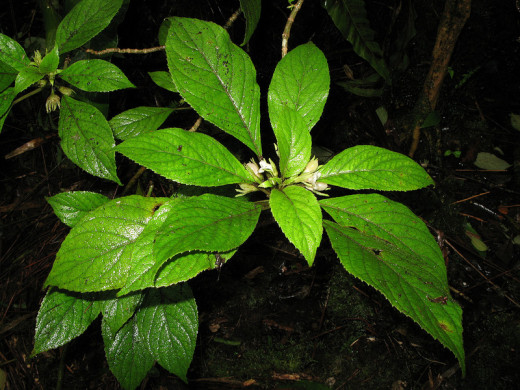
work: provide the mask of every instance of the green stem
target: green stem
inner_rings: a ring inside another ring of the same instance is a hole
[[[42,91],[44,87],[40,87],[28,93],[13,101],[12,106]]]
[[[266,210],[270,209],[269,200],[262,200],[260,201],[254,202],[262,207],[262,210]]]
[[[64,364],[65,358],[65,356],[68,348],[68,344],[67,344],[62,348],[62,352],[61,354],[59,363],[57,379],[56,386],[56,390],[61,390],[62,388],[63,379],[63,375],[65,363]]]

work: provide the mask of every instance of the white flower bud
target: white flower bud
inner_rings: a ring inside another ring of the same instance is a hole
[[[240,189],[236,189],[236,190],[239,194],[235,196],[242,196],[252,192],[258,191],[258,188],[255,186],[251,184],[247,183],[239,183]]]
[[[304,171],[306,173],[313,173],[318,169],[319,165],[318,161],[316,158],[312,158],[308,163]]]
[[[246,169],[248,169],[251,173],[257,177],[261,178],[262,176],[260,172],[259,171],[260,169],[258,165],[252,160],[246,164]]]
[[[258,172],[260,173],[267,172],[273,172],[273,168],[271,164],[267,163],[266,160],[262,160],[258,163],[260,163],[260,168]]]
[[[327,184],[322,182],[315,182],[312,188],[315,191],[324,191],[328,189],[329,188]]]
[[[67,96],[71,96],[74,92],[71,88],[63,86],[59,86],[58,89],[60,93]]]

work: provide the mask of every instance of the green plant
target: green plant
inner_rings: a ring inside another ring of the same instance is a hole
[[[115,143],[114,134],[120,138],[129,135],[130,126],[124,134],[118,134],[117,122],[121,117],[125,117],[127,123],[133,122],[135,128],[145,126],[151,130],[159,127],[173,110],[172,108],[140,107],[124,113],[114,120],[112,127],[85,93],[105,93],[134,86],[117,66],[107,61],[99,59],[83,59],[70,63],[70,59],[65,58],[67,54],[88,42],[106,28],[122,6],[123,0],[82,0],[70,11],[57,26],[54,46],[43,57],[39,51],[35,52],[31,62],[23,47],[10,37],[0,34],[0,131],[13,105],[39,93],[49,93],[45,106],[48,113],[61,108],[58,129],[62,148],[67,157],[77,165],[91,174],[121,184],[117,176],[114,149]],[[17,98],[16,97],[32,85],[32,90]],[[78,98],[72,98],[77,94]]]
[[[226,31],[216,24],[188,18],[169,18],[166,45],[169,74],[153,74],[164,85],[179,92],[183,99],[201,116],[244,144],[255,157],[243,164],[219,142],[208,135],[176,128],[158,129],[171,108],[159,115],[151,107],[128,110],[107,121],[95,107],[67,96],[62,97],[59,126],[63,149],[78,166],[93,174],[117,182],[114,155],[116,151],[160,175],[181,184],[201,187],[202,195],[186,196],[181,191],[169,199],[134,195],[111,200],[101,194],[80,191],[63,193],[47,198],[59,218],[72,229],[62,244],[44,287],[49,287],[37,316],[34,355],[63,345],[81,334],[102,313],[102,331],[108,365],[124,388],[136,388],[156,361],[184,381],[193,356],[198,328],[197,306],[187,282],[204,270],[222,267],[253,232],[261,212],[269,209],[283,232],[312,267],[324,228],[345,270],[382,292],[393,306],[411,318],[453,352],[465,371],[460,308],[450,296],[442,253],[424,223],[405,206],[376,193],[326,198],[330,185],[353,190],[409,191],[434,184],[424,169],[408,157],[378,147],[361,145],[342,151],[321,167],[311,153],[311,131],[320,118],[328,95],[330,80],[326,56],[311,42],[293,49],[277,64],[268,92],[269,119],[276,138],[277,163],[263,155],[260,127],[260,95],[255,69],[248,55],[232,43]],[[9,54],[23,63],[16,72],[21,72],[31,65],[31,72],[50,81],[53,73],[79,88],[94,85],[99,91],[114,88],[110,78],[73,80],[73,66],[58,71],[58,53],[90,40],[83,32],[87,24],[74,25],[72,16],[81,17],[75,7],[58,28],[55,49],[38,64],[29,65],[19,47],[2,35],[2,62]],[[214,187],[238,185],[236,197],[215,194]],[[40,64],[53,57],[52,71],[43,72]],[[83,0],[76,7],[83,7],[93,1]],[[60,38],[63,30],[69,31],[68,39]],[[333,219],[323,219],[323,209]],[[124,141],[115,147],[114,138]]]
[[[344,66],[347,79],[336,83],[349,92],[363,97],[378,97],[382,95],[385,85],[392,85],[392,72],[406,70],[409,61],[405,49],[416,34],[415,25],[416,14],[411,0],[401,2],[395,7],[387,34],[392,37],[386,43],[385,51],[377,41],[375,31],[371,28],[367,14],[364,0],[322,0],[321,3],[342,35],[351,45],[355,53],[369,63],[374,72],[356,78],[348,65]]]

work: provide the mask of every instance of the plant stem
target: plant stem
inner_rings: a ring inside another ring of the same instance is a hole
[[[122,195],[124,195],[128,193],[128,192],[133,186],[139,177],[146,171],[146,167],[143,166],[142,165],[130,180],[123,190]]]
[[[239,7],[231,16],[228,20],[224,26],[224,29],[228,30],[232,25],[236,19],[237,19],[241,12],[241,10]]]
[[[90,49],[86,49],[85,52],[95,55],[102,55],[112,53],[136,54],[146,54],[154,52],[161,51],[165,49],[165,45],[150,48],[138,49],[127,48],[121,49],[123,48],[108,48],[103,50],[97,51]]]
[[[44,87],[40,87],[28,93],[13,101],[12,106],[13,106],[18,103],[42,91]]]
[[[298,0],[298,1],[294,6],[291,13],[288,18],[282,36],[282,58],[287,54],[288,50],[288,41],[290,36],[290,32],[291,28],[296,16],[302,5],[304,0]]]
[[[68,344],[65,344],[62,349],[59,363],[57,379],[56,386],[56,390],[61,390],[62,388],[63,378],[64,366],[65,366],[64,362],[68,347]]]

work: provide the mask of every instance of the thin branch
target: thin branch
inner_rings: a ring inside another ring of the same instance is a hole
[[[231,16],[228,20],[224,26],[224,29],[228,30],[236,20],[240,14],[241,12],[241,8],[238,8]]]
[[[31,96],[32,96],[42,91],[43,89],[43,87],[39,87],[39,88],[33,90],[17,99],[13,101],[12,106],[26,99]]]
[[[119,48],[108,48],[100,51],[96,51],[91,49],[86,49],[85,51],[90,54],[97,55],[99,56],[111,53],[137,54],[146,54],[154,52],[161,51],[165,49],[164,45],[150,48],[141,49],[123,48],[125,49]]]
[[[202,122],[202,120],[203,118],[199,116],[195,123],[193,125],[188,131],[191,132],[196,132]]]
[[[298,0],[298,1],[294,6],[291,13],[288,18],[282,36],[282,58],[287,54],[288,50],[288,41],[290,36],[290,32],[292,25],[294,22],[296,16],[302,5],[304,0]]]
[[[126,195],[133,186],[135,183],[139,178],[146,170],[146,167],[142,166],[141,166],[128,183],[125,187],[122,193],[122,196]]]

